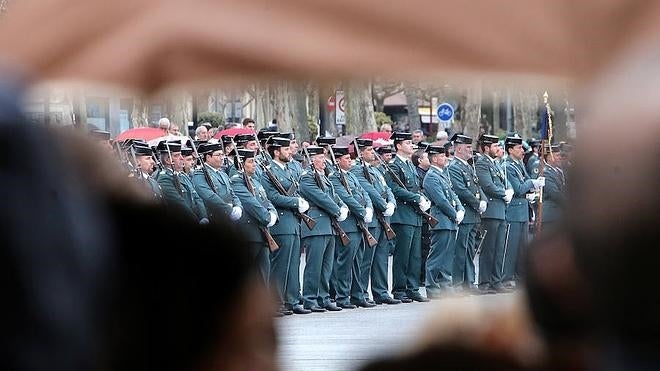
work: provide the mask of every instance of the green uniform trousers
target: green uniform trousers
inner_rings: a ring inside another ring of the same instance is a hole
[[[459,229],[456,239],[455,249],[452,272],[452,282],[454,286],[472,287],[475,279],[475,269],[473,260],[475,252],[475,242],[478,224],[476,223],[464,223],[459,225]]]
[[[335,245],[335,237],[332,235],[321,235],[319,236],[312,236],[303,238],[302,245],[305,249],[306,253],[306,264],[303,276],[303,303],[305,308],[309,308],[313,306],[325,306],[330,304],[329,285],[330,280],[333,269],[333,265]]]
[[[452,286],[452,269],[454,257],[456,237],[457,231],[449,230],[444,230],[431,230],[431,239],[430,250],[426,261],[425,278],[425,284],[427,293],[434,294],[438,294]]]
[[[362,247],[362,236],[360,232],[346,232],[351,242],[345,246],[341,245],[340,237],[336,237],[335,243],[336,247],[335,252],[336,259],[334,262],[332,276],[332,284],[334,288],[336,296],[336,303],[349,304],[350,300],[351,289],[354,277],[359,272],[354,272],[353,268],[357,253]]]
[[[482,247],[479,259],[479,287],[497,286],[501,284],[503,278],[504,250],[507,221],[500,219],[482,218],[482,228],[487,231],[484,239],[482,243]]]
[[[420,285],[421,255],[421,227],[402,224],[392,224],[391,226],[396,235],[395,247],[393,257],[393,295],[397,298],[417,293]]]
[[[521,260],[520,257],[527,244],[528,236],[528,222],[510,222],[509,236],[505,251],[504,264],[504,272],[503,281],[516,281],[519,277]]]
[[[300,276],[299,272],[300,262],[300,235],[274,235],[273,237],[280,249],[270,253],[270,283],[274,286],[279,297],[280,302],[292,305],[298,304],[301,298],[300,289]]]

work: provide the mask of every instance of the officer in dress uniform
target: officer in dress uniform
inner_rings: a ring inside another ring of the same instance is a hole
[[[453,188],[465,210],[465,216],[458,230],[452,273],[452,280],[455,288],[461,288],[469,292],[474,292],[475,271],[473,260],[475,256],[477,228],[481,220],[479,215],[487,209],[486,199],[479,186],[477,177],[473,167],[467,162],[473,157],[472,144],[472,138],[464,135],[456,135],[454,142],[454,159],[448,169],[450,174]]]
[[[367,289],[371,277],[371,289],[373,300],[376,304],[400,304],[401,300],[393,299],[388,292],[388,259],[391,242],[387,237],[384,227],[375,215],[369,226],[369,231],[378,241],[378,245],[364,249],[364,254],[360,262],[360,285],[363,289],[363,297],[368,301],[368,293]],[[383,175],[372,163],[377,163],[373,150],[373,141],[369,139],[355,139],[360,153],[361,162],[356,163],[351,169],[351,173],[355,176],[368,195],[374,208],[374,213],[380,213],[382,219],[389,228],[390,218],[393,214],[396,207],[396,200]]]
[[[515,282],[518,278],[518,264],[520,252],[527,244],[530,201],[534,199],[535,195],[534,191],[543,186],[544,178],[533,179],[528,175],[523,162],[524,151],[522,145],[522,139],[517,136],[505,138],[505,149],[507,153],[506,164],[506,172],[508,185],[513,189],[514,195],[506,210],[506,220],[509,226],[508,238],[505,242],[504,257],[504,272],[503,281],[506,287],[515,287]]]
[[[366,301],[364,297],[365,288],[360,287],[360,273],[359,268],[366,244],[358,224],[363,224],[366,228],[373,220],[373,206],[368,195],[360,185],[358,180],[350,171],[352,164],[348,147],[333,146],[332,150],[335,156],[336,167],[329,177],[335,191],[339,197],[348,207],[350,212],[348,218],[339,224],[349,237],[350,241],[348,245],[343,246],[338,238],[335,242],[336,257],[333,268],[332,282],[336,293],[336,304],[340,307],[346,309],[353,309],[357,306],[368,308],[376,305]]]
[[[300,266],[300,250],[301,228],[309,228],[304,223],[301,227],[301,221],[293,212],[305,213],[309,208],[309,203],[298,194],[298,182],[290,168],[291,159],[290,152],[291,139],[278,137],[269,137],[268,152],[272,160],[267,167],[267,171],[262,171],[262,177],[261,182],[271,202],[276,208],[278,215],[278,222],[269,230],[280,248],[270,253],[270,280],[275,287],[285,310],[298,314],[307,314],[312,312],[298,303],[301,299],[299,270]],[[279,183],[287,194],[281,194],[275,182]]]
[[[506,231],[506,205],[512,200],[513,190],[506,188],[506,179],[504,173],[495,161],[499,150],[499,137],[485,134],[479,138],[479,144],[482,154],[475,165],[480,187],[487,198],[487,208],[481,216],[482,227],[485,234],[479,259],[479,288],[483,293],[507,292],[502,283],[504,250]]]
[[[303,171],[303,167],[304,157],[299,150],[299,145],[295,133],[291,133],[291,140],[290,151],[292,159],[290,163],[290,169],[293,173],[297,182],[298,182]]]
[[[145,187],[148,189],[154,200],[158,202],[163,202],[162,190],[157,181],[150,175],[154,173],[154,167],[153,152],[150,146],[146,143],[134,142],[132,145],[137,167],[140,171],[140,181],[144,183]]]
[[[561,218],[562,212],[566,202],[565,187],[565,177],[563,171],[559,165],[561,160],[560,155],[560,147],[557,145],[550,146],[548,145],[544,152],[544,166],[545,186],[543,190],[543,217],[542,222],[544,228],[550,227],[557,222]]]
[[[265,234],[277,221],[277,213],[275,208],[268,199],[265,190],[256,175],[255,151],[244,149],[238,149],[236,159],[236,168],[242,168],[244,172],[239,172],[231,177],[231,184],[236,195],[240,200],[244,211],[238,224],[243,231],[248,242],[252,244],[251,249],[258,271],[265,283],[268,284],[269,266],[269,250]]]
[[[465,210],[457,196],[452,189],[451,180],[446,169],[448,159],[446,158],[447,151],[444,146],[438,146],[430,145],[427,150],[431,165],[424,180],[424,188],[426,193],[433,205],[430,210],[431,215],[437,219],[438,223],[431,230],[431,245],[426,264],[425,284],[427,295],[431,299],[440,297],[444,294],[452,293],[452,269],[454,257],[456,234],[465,214]]]
[[[419,293],[421,264],[421,235],[422,217],[415,209],[426,211],[431,207],[431,203],[420,192],[419,178],[410,158],[413,152],[411,133],[394,132],[391,138],[394,142],[396,154],[388,166],[404,185],[403,188],[388,171],[386,179],[397,201],[397,207],[391,219],[393,229],[396,234],[393,262],[393,296],[406,304],[413,301],[425,302],[429,300]]]
[[[336,194],[333,185],[324,173],[326,162],[323,147],[311,146],[305,148],[310,158],[310,169],[302,173],[299,192],[310,204],[309,214],[317,223],[314,229],[302,228],[302,245],[306,252],[306,264],[303,279],[303,305],[314,312],[335,311],[342,309],[330,301],[329,285],[333,268],[336,232],[333,228],[331,218],[335,218],[340,223],[348,217],[348,208]]]
[[[218,143],[211,144],[207,143],[199,146],[198,151],[202,159],[203,168],[196,169],[193,173],[192,179],[195,189],[202,199],[207,209],[209,216],[212,220],[217,220],[226,217],[233,221],[239,220],[243,212],[239,198],[235,195],[229,178],[222,168],[225,158],[222,146]]]
[[[164,168],[157,173],[156,179],[162,190],[163,197],[166,203],[171,206],[176,205],[193,220],[197,221],[201,224],[208,224],[208,216],[202,200],[197,193],[189,179],[182,172],[184,167],[180,141],[163,141],[158,144],[157,149],[160,155]]]

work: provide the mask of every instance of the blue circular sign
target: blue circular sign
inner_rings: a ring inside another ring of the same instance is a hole
[[[445,102],[440,104],[437,109],[437,115],[438,119],[442,122],[451,122],[454,116],[454,107],[450,104]]]

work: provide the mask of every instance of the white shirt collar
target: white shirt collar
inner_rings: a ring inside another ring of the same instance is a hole
[[[275,160],[273,160],[273,163],[277,164],[280,168],[284,170],[285,168],[286,170],[286,164],[280,163],[279,161]]]
[[[401,161],[405,162],[409,162],[410,160],[402,156],[397,153],[396,155]]]
[[[435,169],[442,173],[443,173],[443,168],[441,168],[435,165],[431,165],[431,168]]]
[[[469,166],[469,163],[465,160],[461,159],[463,158],[457,157],[453,157],[458,160],[464,164],[468,166]]]

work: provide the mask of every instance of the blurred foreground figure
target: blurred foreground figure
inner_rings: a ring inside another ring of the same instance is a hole
[[[22,154],[0,164],[0,189],[5,197],[0,215],[0,265],[3,275],[0,285],[7,300],[0,308],[0,349],[2,370],[197,370],[274,370],[275,338],[271,317],[274,308],[265,303],[270,294],[254,277],[244,238],[223,224],[199,225],[179,209],[156,204],[136,183],[120,176],[114,162],[106,160],[97,147],[70,132],[50,130],[26,124],[7,95],[0,94],[0,142],[6,155]]]

